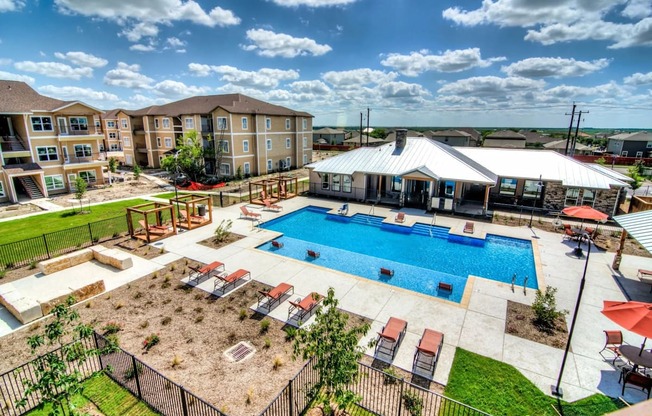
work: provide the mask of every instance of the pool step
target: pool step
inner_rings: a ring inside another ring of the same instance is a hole
[[[428,224],[415,223],[412,228],[412,234],[421,235],[436,238],[448,239],[449,235],[449,228],[447,228],[436,226],[426,225]]]
[[[356,214],[350,218],[350,222],[355,223],[377,226],[381,226],[382,222],[383,222],[384,218],[376,216],[373,216],[365,214]]]

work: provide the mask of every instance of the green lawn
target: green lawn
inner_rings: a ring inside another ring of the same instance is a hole
[[[151,196],[153,197],[160,198],[166,200],[168,200],[176,197],[174,192],[166,192],[168,193],[164,193],[153,195]],[[178,191],[178,196],[184,196],[182,195],[193,194],[190,192],[186,192]]]
[[[151,409],[145,403],[140,401],[129,392],[121,387],[106,375],[101,375],[91,378],[84,383],[84,390],[82,394],[74,397],[72,401],[77,408],[82,407],[90,401],[106,416],[153,416],[158,414]],[[51,408],[50,404],[33,410],[26,414],[28,416],[47,416]]]
[[[498,361],[461,349],[457,348],[453,364],[444,395],[488,413],[498,415],[558,415],[551,406],[562,407],[564,415],[591,416],[602,415],[616,410],[622,406],[618,399],[597,394],[573,403],[561,402],[545,394],[513,367]]]

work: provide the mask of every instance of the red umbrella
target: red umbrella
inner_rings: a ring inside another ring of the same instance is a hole
[[[648,337],[652,338],[652,304],[643,302],[633,301],[624,302],[618,301],[609,301],[605,300],[602,313],[611,320],[626,329],[645,337],[645,339],[641,347],[641,353],[643,350]]]
[[[571,206],[563,209],[562,213],[566,215],[584,220],[594,220],[603,222],[608,219],[608,215],[601,212],[589,206]]]

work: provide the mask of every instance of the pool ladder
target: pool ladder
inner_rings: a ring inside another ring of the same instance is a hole
[[[368,224],[370,221],[369,216],[371,216],[375,214],[375,204],[372,204],[367,217],[366,219]]]
[[[523,290],[524,296],[527,292],[527,286],[528,276],[526,275],[523,282]],[[516,273],[514,273],[512,278],[511,287],[512,292],[514,292],[516,280]]]
[[[432,226],[433,228],[436,224],[436,211],[433,215],[433,218],[432,218],[429,230],[430,235],[431,239],[433,237]]]

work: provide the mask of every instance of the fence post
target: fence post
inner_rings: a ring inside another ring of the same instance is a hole
[[[289,416],[294,416],[293,397],[293,381],[294,380],[290,379],[288,385],[289,395],[288,393],[289,409]]]
[[[51,257],[49,251],[48,245],[47,243],[47,239],[45,234],[42,235],[43,238],[46,251],[47,257],[49,260]]]
[[[139,399],[142,399],[142,395],[141,390],[139,379],[139,372],[136,359],[134,355],[131,355],[133,368],[134,372],[137,390]]]
[[[179,386],[181,397],[182,408],[183,412],[183,416],[188,416],[187,400],[186,399],[185,389],[181,386]]]
[[[402,405],[403,396],[404,392],[405,380],[403,377],[401,380],[401,386],[399,398],[398,403],[398,407],[397,416],[399,416],[401,415]]]
[[[103,370],[104,368],[102,360],[102,353],[100,349],[98,340],[98,336],[97,332],[93,331],[93,336],[95,343],[95,347],[98,352],[97,355],[99,362],[100,366],[100,370]]]
[[[94,245],[93,238],[92,230],[90,221],[88,224],[87,222],[89,232],[91,245]]]

